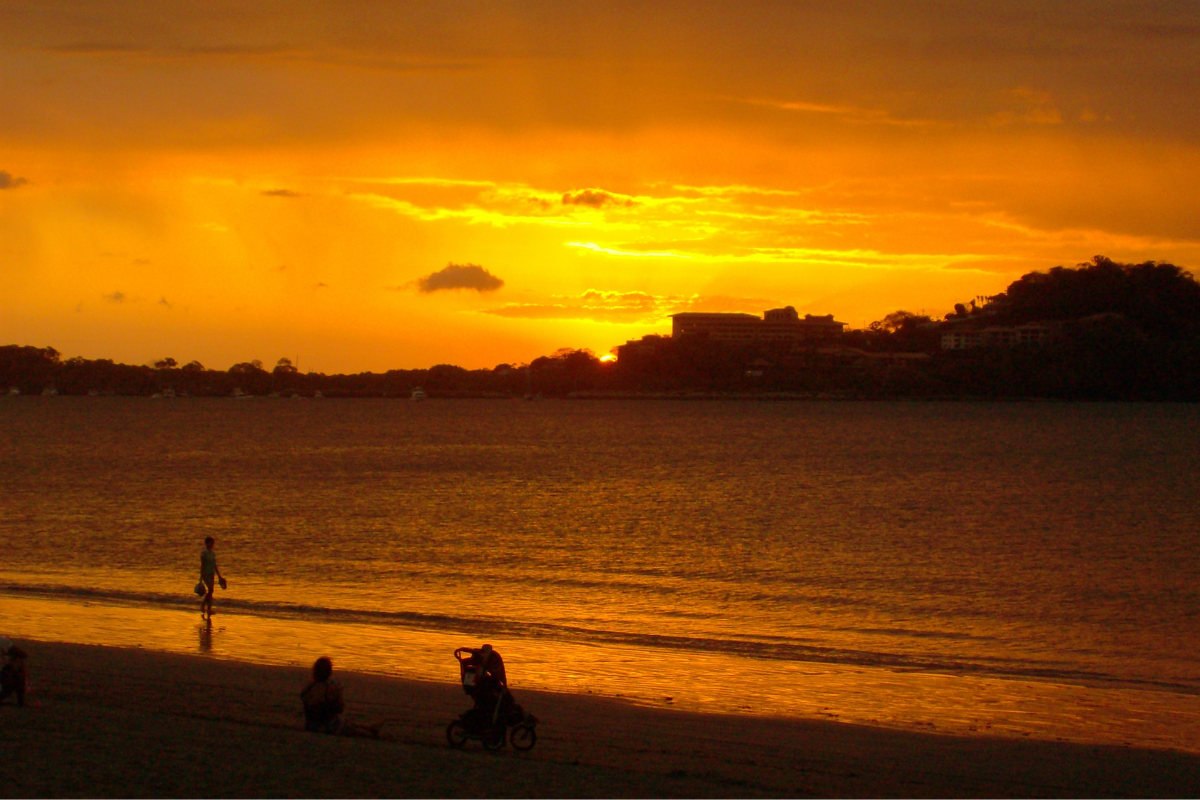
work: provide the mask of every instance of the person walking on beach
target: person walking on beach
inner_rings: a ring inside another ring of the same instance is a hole
[[[219,579],[222,588],[226,588],[226,581],[221,574],[217,565],[214,549],[215,543],[215,538],[210,536],[205,538],[205,548],[201,553],[201,581],[205,586],[206,592],[201,602],[202,617],[204,617],[207,609],[207,619],[212,617],[212,607],[215,582]]]

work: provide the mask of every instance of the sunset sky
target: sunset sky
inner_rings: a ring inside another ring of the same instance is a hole
[[[223,369],[238,361],[299,358],[301,370],[333,372],[526,361],[569,345],[604,353],[627,339],[670,330],[668,314],[683,310],[750,311],[788,304],[859,327],[898,308],[941,315],[956,302],[999,291],[1024,272],[1106,255],[1121,260],[1164,260],[1200,270],[1200,6],[1193,2],[497,2],[217,2],[0,0],[0,344],[51,345],[69,355],[142,363],[167,356]]]

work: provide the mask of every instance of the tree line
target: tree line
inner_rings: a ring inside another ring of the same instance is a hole
[[[941,320],[900,310],[860,330],[848,331],[836,341],[804,345],[777,342],[736,344],[696,338],[651,337],[651,346],[616,362],[602,361],[589,350],[566,348],[524,364],[472,370],[445,364],[423,369],[351,374],[300,373],[288,358],[280,359],[270,371],[257,359],[214,371],[195,361],[180,366],[172,357],[141,367],[76,357],[64,360],[54,348],[0,346],[0,391],[13,386],[25,395],[51,388],[65,395],[106,394],[147,396],[168,391],[193,396],[261,395],[347,397],[407,397],[419,386],[431,397],[556,396],[589,394],[736,393],[878,398],[913,397],[1048,398],[1130,400],[1200,400],[1200,285],[1190,273],[1170,263],[1124,264],[1099,256],[1084,264],[1025,274],[1000,294],[959,304]],[[1013,326],[1027,323],[1054,323],[1054,337],[1041,344],[942,351],[941,334],[962,327]]]

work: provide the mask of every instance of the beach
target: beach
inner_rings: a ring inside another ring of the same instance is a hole
[[[5,796],[1137,796],[1195,796],[1200,789],[1200,757],[1182,752],[1008,738],[946,736],[826,721],[699,713],[642,707],[611,698],[513,689],[518,701],[539,718],[537,746],[530,753],[487,753],[474,741],[463,751],[450,750],[443,737],[446,724],[470,704],[458,685],[336,670],[346,692],[348,720],[363,722],[386,720],[381,741],[304,734],[298,695],[308,670],[146,650],[23,640],[18,643],[29,651],[32,690],[26,707],[1,706],[0,741],[7,758],[0,789]]]

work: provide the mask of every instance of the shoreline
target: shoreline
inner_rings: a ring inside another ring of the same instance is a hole
[[[539,718],[539,743],[529,754],[486,753],[473,741],[464,752],[450,750],[443,739],[444,726],[470,704],[458,685],[340,670],[334,672],[345,687],[348,719],[361,722],[386,719],[385,742],[304,734],[298,696],[308,669],[130,648],[19,640],[29,652],[31,692],[24,710],[4,704],[0,738],[14,768],[3,780],[3,794],[14,796],[360,795],[435,796],[1194,796],[1200,788],[1200,756],[1175,751],[982,736],[965,737],[827,721],[721,714],[645,707],[613,698],[513,688],[517,701]]]
[[[1159,690],[1090,686],[1074,681],[1022,680],[947,672],[752,658],[692,651],[686,658],[691,678],[681,679],[679,650],[494,635],[482,631],[418,629],[405,626],[319,621],[221,611],[214,626],[198,625],[192,610],[103,602],[65,602],[60,599],[22,599],[0,593],[0,607],[9,621],[8,637],[199,656],[206,659],[304,668],[320,650],[343,669],[389,678],[444,684],[458,676],[449,653],[462,644],[491,639],[508,658],[510,676],[520,685],[550,692],[605,697],[643,707],[710,714],[837,722],[907,732],[1071,742],[1075,744],[1169,750],[1200,756],[1200,695]]]

